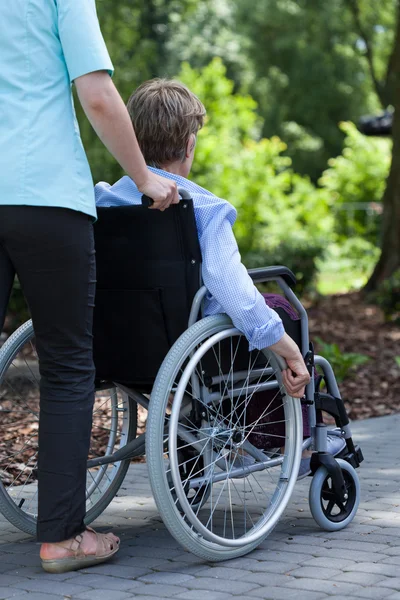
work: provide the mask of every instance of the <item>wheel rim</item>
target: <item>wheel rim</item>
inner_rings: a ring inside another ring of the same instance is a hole
[[[7,433],[0,442],[0,479],[2,486],[3,497],[22,518],[33,520],[37,518],[38,491],[37,486],[38,429],[39,423],[39,372],[33,331],[30,327],[21,337],[21,341],[18,345],[5,343],[1,351],[0,378],[0,416],[3,426],[7,426]],[[127,442],[129,425],[129,399],[125,394],[113,387],[96,391],[93,415],[92,434],[89,453],[89,459],[111,454]],[[87,469],[86,508],[90,512],[108,490],[117,475],[120,463]]]
[[[351,514],[354,508],[357,497],[357,492],[355,483],[350,473],[342,469],[342,472],[345,484],[346,491],[348,498],[343,503],[334,491],[333,486],[332,479],[329,473],[324,479],[321,490],[321,508],[324,515],[328,520],[335,523],[339,523],[346,520]]]
[[[277,447],[264,451],[262,462],[258,455],[256,468],[251,464],[246,477],[242,465],[248,463],[249,452],[254,454],[254,445],[249,442],[249,435],[258,427],[261,417],[266,418],[277,409],[272,401],[258,420],[246,421],[246,411],[254,394],[261,391],[271,383],[270,388],[279,391],[282,387],[279,372],[272,358],[268,363],[261,353],[253,353],[246,376],[241,380],[232,368],[227,377],[222,371],[219,384],[220,396],[229,398],[227,382],[232,380],[231,390],[238,394],[234,403],[232,395],[230,412],[227,416],[221,412],[222,403],[210,411],[210,403],[205,401],[209,387],[203,379],[208,376],[198,368],[204,356],[212,350],[214,356],[219,356],[215,348],[230,337],[237,339],[230,347],[232,363],[234,365],[241,335],[236,329],[224,330],[204,342],[186,365],[175,389],[169,423],[167,481],[172,479],[173,487],[169,489],[175,504],[184,513],[187,526],[210,542],[231,547],[238,547],[254,542],[273,528],[285,507],[296,480],[300,453],[299,427],[294,417],[293,402],[284,395],[281,402],[286,422],[285,434],[279,442],[286,449],[282,457]],[[179,456],[182,452],[182,438],[186,443],[186,447],[197,449],[206,464],[207,477],[193,465],[189,474],[183,479]],[[191,439],[196,429],[187,412],[188,399],[190,395],[200,401],[206,415],[196,439]],[[208,490],[204,500],[196,503],[196,495],[190,499],[187,492],[188,485]],[[254,369],[261,355],[264,360],[263,368]],[[224,502],[231,508],[220,509]],[[279,434],[266,434],[276,439]],[[255,379],[251,376],[254,372],[258,373]],[[213,423],[210,428],[211,412]]]

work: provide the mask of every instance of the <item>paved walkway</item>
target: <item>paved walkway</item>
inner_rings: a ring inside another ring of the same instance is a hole
[[[321,531],[310,516],[307,500],[309,479],[299,482],[292,500],[280,524],[267,540],[251,555],[225,563],[209,564],[182,550],[165,529],[157,514],[147,481],[145,464],[129,472],[121,494],[96,523],[98,528],[111,528],[122,537],[122,548],[113,563],[73,573],[50,575],[42,572],[39,564],[38,547],[31,539],[0,519],[0,599],[29,600],[58,600],[67,598],[94,600],[154,599],[173,598],[184,600],[223,600],[237,597],[242,600],[269,599],[286,600],[297,599],[300,593],[307,600],[317,600],[330,597],[353,600],[362,598],[400,600],[400,415],[354,423],[353,429],[356,441],[360,443],[366,459],[360,469],[362,497],[357,517],[347,529],[333,534]]]

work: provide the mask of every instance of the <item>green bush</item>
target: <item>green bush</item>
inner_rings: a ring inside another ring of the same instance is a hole
[[[314,279],[316,270],[315,261],[326,245],[333,227],[333,220],[329,205],[329,196],[325,190],[317,188],[309,179],[292,171],[290,158],[284,155],[287,146],[277,137],[266,139],[261,137],[262,122],[256,113],[257,105],[250,96],[234,92],[234,84],[226,78],[226,68],[218,58],[201,70],[195,70],[185,63],[178,77],[201,98],[206,107],[208,116],[205,126],[199,135],[192,172],[193,180],[217,195],[231,202],[238,209],[238,218],[234,230],[244,262],[248,267],[282,263],[294,269],[303,288],[311,284]]]
[[[382,310],[386,320],[400,324],[400,269],[398,269],[387,279],[383,281],[378,290],[372,297],[372,298]]]
[[[336,379],[340,383],[354,371],[356,367],[364,364],[370,360],[368,356],[356,353],[342,353],[338,345],[333,343],[326,343],[320,337],[315,337],[318,347],[318,352],[329,361],[334,371]]]
[[[340,125],[341,130],[346,134],[343,151],[341,155],[328,161],[329,167],[323,174],[319,182],[322,187],[327,191],[330,197],[330,201],[335,213],[335,230],[341,239],[351,236],[361,236],[376,245],[379,240],[379,230],[381,210],[381,201],[385,186],[385,181],[389,171],[391,155],[391,143],[389,139],[367,137],[360,133],[353,123],[345,122]],[[365,206],[357,208],[353,205],[359,203]]]
[[[282,242],[272,249],[267,249],[261,253],[248,253],[243,256],[243,260],[248,268],[277,265],[284,265],[291,269],[296,276],[297,282],[295,290],[296,294],[301,294],[314,288],[317,272],[317,261],[323,257],[325,249],[323,243],[317,240],[313,240],[309,242],[302,240],[297,240],[293,238]]]

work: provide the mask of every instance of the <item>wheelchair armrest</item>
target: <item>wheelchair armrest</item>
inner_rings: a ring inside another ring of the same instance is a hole
[[[253,281],[259,283],[270,280],[274,280],[280,277],[292,288],[296,285],[297,281],[295,276],[290,269],[284,266],[273,266],[269,267],[264,267],[252,269],[249,269],[248,272]]]

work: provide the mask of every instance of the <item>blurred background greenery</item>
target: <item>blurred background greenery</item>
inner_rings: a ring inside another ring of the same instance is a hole
[[[97,0],[98,17],[115,67],[115,82],[125,102],[140,82],[153,77],[175,77],[187,84],[205,104],[208,114],[206,125],[199,135],[192,179],[235,205],[240,210],[235,230],[245,264],[249,267],[271,264],[287,264],[297,274],[301,291],[326,294],[360,289],[367,283],[383,249],[384,264],[371,286],[386,307],[393,295],[400,303],[400,249],[395,237],[400,238],[400,192],[395,180],[396,165],[392,164],[392,179],[388,178],[392,157],[392,138],[365,137],[355,126],[363,114],[374,114],[400,103],[400,55],[399,12],[400,0],[256,0],[117,0]],[[96,137],[77,103],[77,113],[94,180],[114,183],[123,173]],[[400,132],[394,127],[395,154],[400,171]]]

